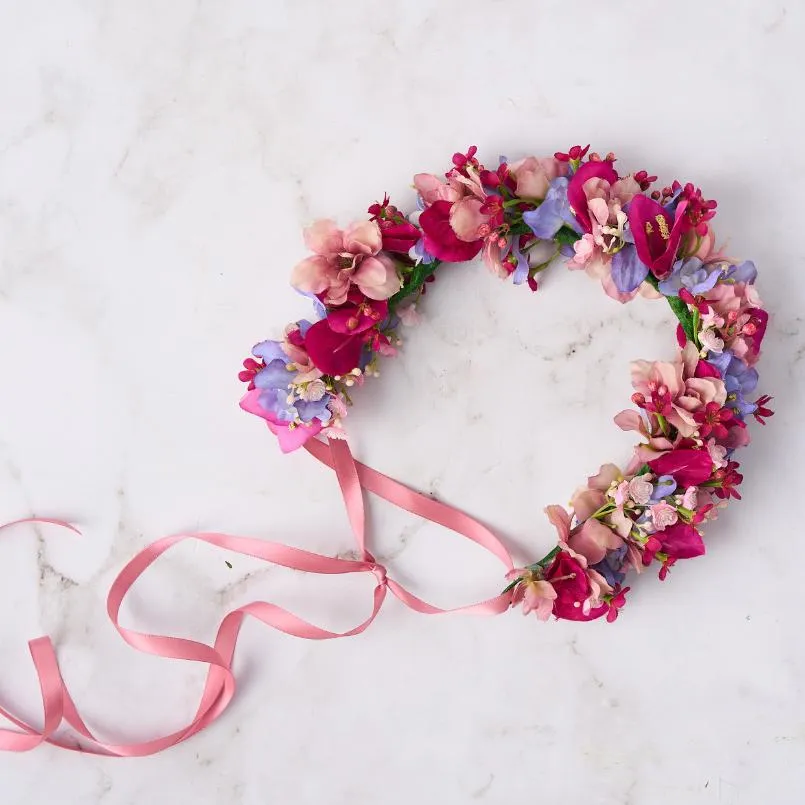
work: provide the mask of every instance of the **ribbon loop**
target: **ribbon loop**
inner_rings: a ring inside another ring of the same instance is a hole
[[[29,646],[41,689],[44,717],[43,729],[37,730],[1,707],[0,714],[21,731],[0,730],[0,750],[26,752],[44,742],[82,753],[131,757],[154,754],[186,740],[211,724],[225,711],[235,695],[236,683],[232,665],[242,623],[248,615],[276,630],[302,639],[323,640],[360,635],[378,616],[388,590],[414,612],[431,615],[450,611],[496,615],[509,607],[511,594],[504,594],[480,603],[446,611],[427,603],[388,577],[387,568],[372,555],[366,545],[366,521],[363,488],[399,507],[449,529],[473,541],[497,556],[509,571],[513,562],[505,547],[492,532],[466,514],[423,495],[354,460],[347,443],[336,439],[326,443],[314,440],[305,445],[312,456],[335,471],[362,560],[323,556],[280,543],[213,532],[186,533],[165,537],[149,545],[127,563],[112,584],[107,599],[107,614],[124,641],[139,651],[168,659],[207,663],[209,667],[199,705],[191,722],[184,728],[146,742],[116,745],[100,742],[85,725],[63,681],[51,640],[45,636],[32,641]],[[119,618],[122,602],[141,575],[164,553],[175,545],[190,538],[274,564],[320,575],[372,572],[375,577],[371,612],[360,624],[344,632],[334,632],[315,625],[277,605],[263,601],[254,601],[228,613],[221,621],[213,646],[186,638],[140,632],[120,625]],[[54,737],[63,720],[91,746],[82,746]],[[56,519],[31,517],[0,525],[0,529],[16,524],[30,522],[54,524],[80,533],[74,526]]]

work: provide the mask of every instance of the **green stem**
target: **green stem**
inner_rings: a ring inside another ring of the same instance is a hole
[[[678,297],[672,296],[665,296],[666,300],[680,323],[688,341],[696,344],[696,336],[695,332],[694,319],[686,303]],[[653,274],[649,273],[645,280],[654,288],[659,291],[659,281]]]
[[[419,291],[430,276],[432,276],[442,263],[438,260],[435,260],[429,264],[421,263],[417,264],[410,273],[408,282],[394,295],[389,300],[389,307],[392,312],[396,310],[400,303],[406,298]]]

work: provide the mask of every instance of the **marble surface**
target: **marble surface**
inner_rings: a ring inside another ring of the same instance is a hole
[[[0,699],[41,717],[25,641],[45,632],[55,639],[68,683],[91,725],[111,740],[145,739],[187,721],[199,695],[202,670],[139,655],[124,645],[105,617],[104,594],[126,559],[157,537],[180,529],[214,528],[282,540],[332,554],[352,547],[333,478],[303,455],[282,456],[259,422],[237,410],[239,363],[254,341],[273,336],[307,306],[287,285],[288,271],[303,252],[299,228],[321,215],[347,221],[388,190],[401,203],[411,203],[410,176],[417,170],[441,171],[454,150],[476,142],[487,159],[553,151],[589,139],[599,151],[617,150],[626,169],[650,168],[664,180],[692,178],[719,201],[718,231],[761,268],[760,290],[773,314],[762,371],[762,390],[777,395],[778,414],[745,455],[744,499],[709,530],[709,556],[678,568],[666,584],[644,575],[618,624],[539,623],[515,613],[492,619],[420,617],[391,602],[365,636],[315,645],[246,625],[237,665],[243,679],[236,703],[215,727],[161,756],[133,761],[81,757],[50,748],[0,758],[3,805],[170,803],[504,803],[527,800],[605,805],[798,804],[805,791],[805,722],[798,505],[801,488],[805,276],[800,191],[805,175],[802,145],[805,9],[799,4],[739,2],[415,1],[402,3],[217,0],[5,2],[0,19],[0,521],[36,513],[73,519],[85,536],[24,527],[0,539]],[[610,420],[629,400],[628,360],[671,355],[673,326],[664,306],[639,301],[623,309],[583,275],[555,266],[538,295],[501,284],[477,264],[443,272],[402,355],[361,391],[348,425],[356,456],[493,524],[521,559],[539,556],[554,538],[541,508],[560,502],[603,460],[626,461],[631,441]],[[131,626],[210,640],[220,616],[237,604],[266,597],[337,629],[362,618],[368,598],[366,579],[314,580],[247,561],[205,547],[183,546],[150,571],[125,611]],[[498,590],[495,560],[442,532],[372,501],[373,545],[399,578],[436,603],[455,605]]]

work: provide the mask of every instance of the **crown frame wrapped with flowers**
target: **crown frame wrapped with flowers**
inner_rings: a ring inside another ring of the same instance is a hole
[[[379,357],[394,355],[400,343],[399,327],[417,322],[417,304],[442,264],[468,261],[481,253],[486,266],[498,276],[538,291],[540,274],[560,256],[600,281],[607,295],[625,303],[637,296],[666,299],[677,318],[679,352],[672,362],[639,360],[632,364],[635,409],[622,411],[614,420],[621,429],[637,431],[642,438],[625,470],[607,463],[572,498],[569,512],[559,505],[545,509],[559,536],[558,545],[540,560],[508,574],[511,603],[546,620],[550,615],[571,620],[615,619],[626,598],[625,575],[657,562],[662,580],[677,561],[704,554],[702,528],[738,491],[742,478],[733,452],[750,443],[746,420],[751,415],[762,424],[771,414],[768,395],[749,400],[758,383],[757,364],[768,318],[754,285],[757,273],[753,262],[733,260],[717,249],[711,223],[717,206],[690,183],[650,190],[656,178],[643,171],[620,177],[612,153],[603,158],[579,146],[546,158],[528,157],[487,170],[477,159],[475,147],[454,155],[444,178],[422,173],[414,176],[418,210],[406,216],[385,198],[369,207],[369,217],[341,229],[331,220],[318,221],[304,231],[311,254],[293,268],[292,286],[312,299],[316,320],[290,323],[282,340],[257,343],[239,376],[249,386],[240,407],[264,419],[284,451],[294,450],[317,436],[344,440],[343,420],[351,403],[350,391],[378,372]]]
[[[44,720],[40,729],[0,706],[0,715],[17,728],[0,730],[0,751],[26,752],[46,742],[72,751],[115,756],[149,756],[189,739],[221,717],[235,694],[234,656],[240,628],[246,616],[301,639],[324,640],[360,635],[374,622],[389,592],[413,612],[428,615],[456,612],[497,615],[516,605],[542,619],[615,620],[626,600],[626,573],[657,565],[662,580],[677,561],[704,554],[703,528],[737,493],[742,479],[734,452],[749,443],[748,417],[763,423],[771,414],[768,395],[750,399],[758,383],[756,365],[768,318],[755,289],[755,265],[730,259],[716,248],[711,223],[717,205],[689,183],[651,191],[655,178],[644,171],[620,178],[611,153],[603,159],[578,146],[548,158],[529,157],[488,170],[477,161],[475,147],[456,155],[444,178],[422,173],[415,176],[419,210],[407,217],[385,199],[369,207],[369,217],[340,230],[333,221],[318,221],[304,233],[313,254],[295,266],[291,283],[314,302],[315,320],[288,325],[282,340],[258,343],[239,376],[249,387],[240,406],[265,420],[284,452],[302,447],[337,476],[357,548],[355,556],[326,556],[277,542],[210,531],[170,535],[147,545],[124,566],[108,590],[107,611],[114,627],[131,647],[158,657],[209,665],[197,712],[187,726],[152,739],[125,744],[102,742],[84,723],[64,681],[52,641],[44,636],[28,642],[42,693]],[[625,470],[608,463],[572,496],[571,511],[552,505],[545,509],[559,536],[558,545],[540,560],[515,570],[509,551],[487,527],[452,506],[417,492],[354,460],[342,430],[353,388],[378,373],[379,357],[396,354],[399,327],[416,323],[417,304],[442,264],[469,260],[479,254],[496,275],[537,291],[539,275],[560,255],[601,281],[606,293],[624,303],[637,295],[666,299],[678,320],[678,353],[674,361],[633,362],[634,408],[616,415],[616,424],[641,436]],[[256,600],[234,609],[221,620],[213,643],[128,629],[119,622],[122,603],[141,575],[165,553],[186,540],[200,541],[240,555],[318,575],[365,574],[375,578],[371,609],[363,621],[341,633],[322,628],[275,604]],[[447,611],[422,599],[397,582],[370,552],[363,498],[365,490],[474,542],[503,564],[508,584],[494,597]],[[25,517],[0,525],[0,529],[34,521],[78,530],[66,521],[45,517]],[[64,722],[72,728],[73,738],[58,732]]]

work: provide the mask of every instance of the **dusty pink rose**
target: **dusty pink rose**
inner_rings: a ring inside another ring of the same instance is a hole
[[[383,234],[375,221],[357,221],[341,231],[332,220],[320,220],[304,230],[305,243],[314,254],[298,263],[293,270],[291,280],[292,285],[303,292],[319,295],[325,304],[335,306],[345,304],[350,287],[354,285],[369,299],[386,300],[400,289],[401,283],[392,259],[381,252]]]
[[[725,344],[735,355],[743,360],[751,367],[756,363],[760,354],[760,347],[764,337],[768,322],[768,314],[762,308],[762,302],[753,284],[745,283],[719,283],[703,296],[711,305],[715,313],[724,322],[718,331]]]
[[[556,529],[559,537],[559,543],[566,545],[573,551],[582,556],[591,564],[595,564],[603,559],[607,551],[619,548],[622,544],[622,540],[618,534],[610,528],[595,519],[589,519],[571,529],[571,521],[570,514],[561,506],[552,505],[545,508],[549,519]]]
[[[482,255],[484,263],[489,270],[498,277],[504,279],[509,276],[509,272],[505,267],[503,262],[504,252],[497,240],[488,239],[484,243],[482,251]]]
[[[577,520],[581,522],[586,520],[606,502],[606,493],[613,483],[621,481],[623,477],[619,468],[613,464],[606,464],[599,467],[599,472],[595,475],[588,477],[586,486],[577,490],[571,499],[570,504],[576,516]]]
[[[695,377],[699,356],[694,344],[688,343],[675,363],[661,362],[636,361],[631,364],[632,384],[638,395],[642,395],[647,410],[659,413],[685,437],[692,436],[698,427],[693,414],[708,403],[715,402],[722,406],[726,403],[726,389],[722,380],[715,377]]]
[[[514,588],[512,599],[512,607],[521,604],[524,616],[534,611],[539,620],[546,621],[551,616],[553,604],[557,597],[556,591],[550,582],[537,578],[530,569],[516,569],[507,574],[507,580],[521,579],[521,583]]]
[[[676,523],[678,519],[678,514],[675,507],[665,502],[660,502],[652,505],[649,509],[649,514],[655,529],[660,531]]]
[[[414,187],[428,207],[437,201],[443,201],[454,202],[465,195],[465,186],[451,177],[446,181],[432,174],[421,173],[414,175]]]
[[[642,506],[647,504],[654,488],[652,483],[646,480],[645,476],[638,476],[630,480],[628,488],[630,498],[637,504]]]
[[[322,373],[313,363],[305,347],[304,340],[298,324],[293,323],[287,326],[284,333],[284,337],[281,347],[289,358],[292,365],[289,369],[298,373],[294,381],[298,384],[314,381],[322,377]]]
[[[568,163],[560,161],[552,157],[542,158],[530,156],[509,165],[509,169],[516,181],[516,195],[521,198],[538,199],[543,199],[547,193],[551,181],[557,177],[566,175],[568,170]]]

